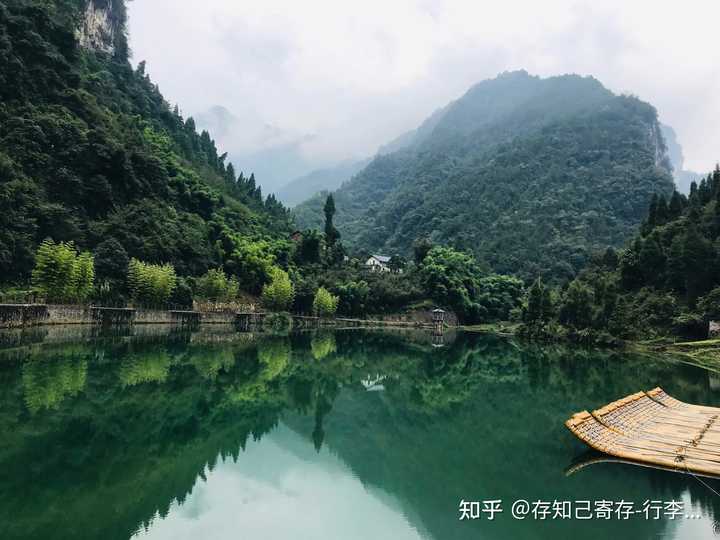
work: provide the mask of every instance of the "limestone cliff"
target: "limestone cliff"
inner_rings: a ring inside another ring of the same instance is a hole
[[[87,0],[84,12],[81,14],[80,23],[76,33],[79,44],[83,47],[114,55],[120,52],[124,52],[125,46],[125,24],[126,16],[124,0]]]

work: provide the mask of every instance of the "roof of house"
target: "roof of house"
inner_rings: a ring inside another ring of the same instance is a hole
[[[382,263],[388,263],[391,259],[391,257],[389,256],[377,255],[372,255],[371,258],[375,258],[377,260]]]

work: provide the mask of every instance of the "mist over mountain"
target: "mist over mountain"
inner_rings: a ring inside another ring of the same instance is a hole
[[[327,162],[307,157],[303,149],[304,144],[313,140],[315,135],[304,133],[295,133],[266,122],[253,111],[246,111],[241,114],[237,114],[221,106],[215,106],[194,116],[198,127],[213,133],[220,152],[228,152],[228,160],[233,162],[238,170],[243,171],[247,174],[254,173],[257,182],[265,194],[276,193],[292,180],[322,167],[328,166]],[[307,196],[314,194],[310,191]]]
[[[693,181],[698,182],[705,176],[701,174],[690,170],[685,170],[684,166],[685,160],[682,146],[679,144],[675,130],[671,127],[661,123],[662,132],[666,143],[669,158],[673,168],[673,175],[678,191],[687,195],[690,191],[690,186]]]
[[[333,167],[315,170],[292,181],[281,188],[277,194],[280,201],[287,206],[292,207],[306,200],[323,191],[333,191],[339,187],[363,169],[370,163],[371,159],[367,158],[360,160],[350,160],[344,161]]]
[[[645,215],[652,193],[671,194],[673,186],[670,161],[654,107],[634,97],[615,95],[594,78],[568,75],[543,79],[523,71],[507,73],[473,86],[464,96],[435,113],[416,131],[400,140],[406,147],[378,156],[361,172],[335,192],[337,226],[350,248],[409,255],[416,239],[425,238],[471,251],[495,271],[516,274],[529,278],[542,274],[556,281],[571,277],[584,265],[593,251],[620,245],[630,238]],[[299,226],[315,226],[314,217],[321,214],[322,196],[299,205],[294,212]]]

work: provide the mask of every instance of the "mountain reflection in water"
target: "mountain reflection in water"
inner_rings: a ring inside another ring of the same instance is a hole
[[[213,327],[192,333],[158,327],[136,328],[107,334],[87,328],[56,327],[1,333],[0,343],[0,539],[44,539],[313,538],[463,539],[486,538],[711,538],[720,499],[693,477],[619,463],[598,463],[566,476],[565,472],[586,450],[564,429],[563,421],[573,412],[603,404],[626,394],[660,385],[681,400],[720,406],[715,374],[670,360],[620,352],[526,345],[493,336],[447,335],[441,348],[436,337],[424,333],[365,331],[311,332],[279,336],[239,333]],[[702,519],[516,520],[509,515],[510,504],[516,499],[613,501],[680,500]],[[492,520],[459,521],[459,500],[502,499],[505,511]]]

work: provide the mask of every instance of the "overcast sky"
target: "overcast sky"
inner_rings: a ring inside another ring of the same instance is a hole
[[[373,154],[378,145],[419,124],[430,112],[461,95],[472,84],[507,70],[524,69],[541,77],[572,72],[594,76],[615,92],[632,93],[657,106],[661,120],[675,128],[686,157],[686,168],[707,171],[720,156],[720,0],[525,0],[365,0],[361,2],[297,0],[135,0],[129,4],[132,61],[147,60],[149,72],[170,102],[178,102],[185,114],[196,114],[218,105],[226,107],[247,126],[244,145],[266,145],[268,130],[287,140],[304,137],[303,151],[311,160],[326,161]]]

